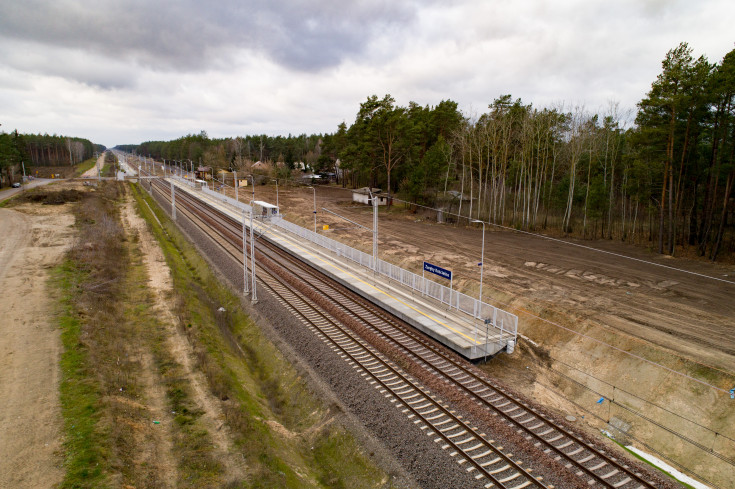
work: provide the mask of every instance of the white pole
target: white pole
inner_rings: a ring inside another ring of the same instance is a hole
[[[317,221],[316,214],[317,214],[316,207],[316,195],[315,188],[311,186],[310,186],[306,188],[309,188],[313,190],[314,200],[314,208],[313,212],[314,218],[314,232],[316,235],[316,219]]]
[[[479,295],[480,303],[480,307],[482,307],[483,297],[482,290],[483,292],[483,282],[484,260],[484,252],[485,230],[485,224],[486,223],[482,222],[482,233],[483,231],[482,242],[481,254],[480,271],[481,272],[480,279],[480,290]],[[482,312],[480,309],[480,313]]]
[[[373,252],[374,270],[377,271],[378,269],[378,200],[375,196],[371,194],[372,198],[373,208]]]
[[[257,299],[256,282],[255,259],[254,252],[255,248],[255,244],[253,222],[253,216],[254,210],[253,205],[254,201],[251,201],[250,212],[250,230],[251,264],[252,290],[251,303],[254,304],[258,303]]]
[[[478,265],[480,266],[480,285],[479,298],[477,314],[481,320],[482,318],[482,296],[483,280],[484,258],[484,245],[485,229],[485,225],[484,221],[476,220],[472,220],[469,222],[476,223],[482,223],[482,240],[481,257],[481,261]],[[475,323],[475,348],[477,344],[477,331],[476,320]]]
[[[243,208],[242,216],[243,220],[242,225],[242,232],[243,254],[243,269],[244,287],[243,291],[245,295],[249,294],[248,278],[247,273],[247,243],[246,236],[247,238],[246,215],[245,211]]]
[[[233,183],[235,194],[235,200],[239,200],[238,197],[238,186],[237,175],[236,171],[233,171]]]
[[[176,216],[175,195],[175,188],[173,180],[171,180],[171,186],[172,206],[172,216],[173,220],[176,220]]]
[[[422,266],[422,284],[421,293],[422,297],[424,296],[426,288],[425,270]],[[451,301],[451,292],[450,294],[450,303]]]

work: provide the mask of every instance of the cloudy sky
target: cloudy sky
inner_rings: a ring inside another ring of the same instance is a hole
[[[434,105],[443,99],[453,99],[468,116],[481,114],[495,97],[507,93],[540,107],[562,102],[597,110],[614,101],[632,110],[660,71],[660,63],[667,51],[682,41],[688,42],[696,54],[717,62],[735,46],[735,2],[731,0],[552,0],[358,0],[0,0],[0,130],[80,136],[107,146],[176,137],[205,130],[214,138],[249,134],[293,134],[333,132],[342,120],[350,124],[367,95],[391,93],[399,104]]]

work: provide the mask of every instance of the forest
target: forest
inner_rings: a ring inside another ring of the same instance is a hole
[[[122,147],[148,156],[201,163],[215,168],[246,169],[255,161],[270,162],[277,176],[285,177],[300,161],[315,172],[331,171],[336,173],[344,187],[379,186],[397,202],[443,209],[450,219],[476,219],[517,229],[588,239],[615,239],[645,245],[662,254],[693,252],[712,260],[724,254],[732,258],[735,247],[732,186],[735,180],[735,49],[717,63],[711,63],[703,56],[695,59],[687,43],[682,43],[665,54],[659,74],[633,113],[624,112],[614,101],[594,112],[580,105],[539,107],[507,94],[494,98],[483,115],[461,113],[456,102],[445,100],[434,106],[398,105],[392,95],[366,97],[350,126],[342,122],[332,134],[269,137],[262,135],[210,140],[205,131],[170,141],[154,141]]]
[[[32,175],[31,167],[62,166],[72,166],[92,157],[94,153],[104,151],[104,146],[94,144],[86,139],[75,137],[24,134],[15,131],[11,133],[0,133],[0,186],[5,186],[20,179],[24,168],[27,175]]]

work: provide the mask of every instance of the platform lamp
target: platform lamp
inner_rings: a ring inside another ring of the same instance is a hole
[[[314,208],[313,212],[314,218],[314,232],[316,235],[316,221],[317,215],[316,217],[317,212],[316,207],[316,194],[315,187],[311,186],[310,186],[306,188],[308,188],[312,189],[314,194]]]
[[[277,200],[276,205],[278,212],[280,215],[279,196],[278,183],[278,179],[272,179],[276,184],[276,196]]]
[[[251,179],[252,187],[252,201],[255,201],[255,189],[254,176],[251,174],[247,176]]]
[[[482,237],[481,260],[478,264],[480,268],[480,284],[479,299],[478,314],[482,317],[482,300],[483,280],[484,258],[484,252],[485,230],[485,222],[480,220],[472,220],[469,222],[476,223],[482,223]],[[477,329],[475,326],[475,346],[477,343]]]

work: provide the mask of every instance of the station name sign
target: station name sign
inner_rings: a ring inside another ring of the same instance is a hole
[[[452,278],[452,272],[450,271],[424,261],[423,264],[423,270],[438,275],[449,280],[453,279]]]

